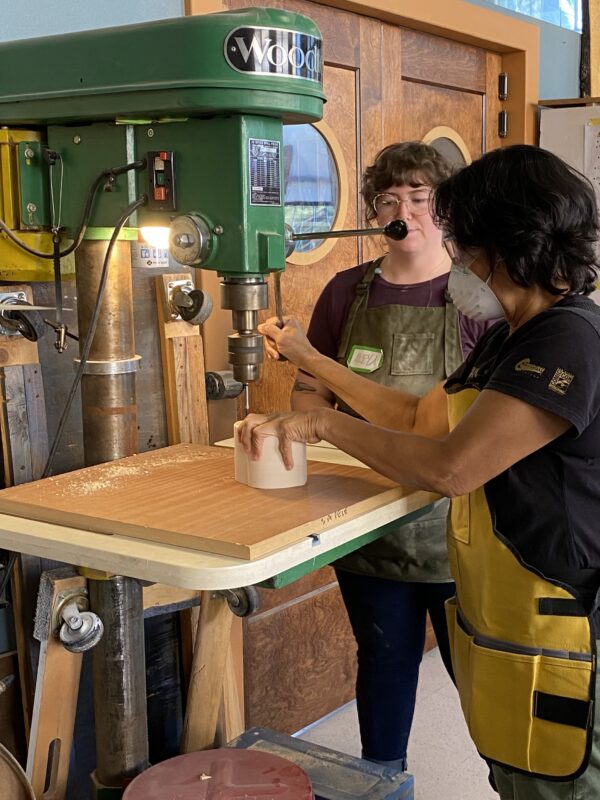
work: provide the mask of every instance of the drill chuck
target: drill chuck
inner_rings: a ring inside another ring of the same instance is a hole
[[[241,383],[247,383],[257,380],[260,376],[260,367],[263,361],[263,336],[256,332],[236,332],[228,336],[228,361],[232,365],[234,378]]]
[[[232,366],[234,379],[244,384],[256,381],[260,376],[260,367],[264,359],[263,352],[263,337],[256,331],[259,310],[268,308],[268,290],[267,285],[262,276],[245,280],[225,279],[221,284],[221,304],[223,308],[231,310],[234,333],[228,336],[228,361]]]

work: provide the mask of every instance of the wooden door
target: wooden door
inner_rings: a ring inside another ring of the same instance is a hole
[[[325,66],[324,79],[326,98],[324,120],[334,143],[339,175],[347,184],[347,200],[344,213],[335,221],[335,228],[362,227],[364,212],[360,196],[360,175],[381,147],[392,142],[413,139],[439,140],[451,137],[469,158],[501,143],[495,136],[497,108],[494,98],[501,58],[497,54],[304,0],[227,0],[226,7],[273,6],[304,14],[315,21],[323,33]],[[350,700],[354,695],[356,649],[332,568],[324,568],[282,590],[261,590],[261,608],[244,622],[244,658],[246,725],[266,725],[284,732],[294,732]],[[364,238],[342,238],[317,250],[311,264],[288,263],[282,281],[284,313],[292,314],[307,324],[316,299],[326,283],[337,272],[379,254],[382,243],[378,237]],[[261,381],[251,386],[251,407],[256,413],[287,409],[295,370],[290,364],[265,364]],[[271,307],[265,316],[275,314],[271,295]]]

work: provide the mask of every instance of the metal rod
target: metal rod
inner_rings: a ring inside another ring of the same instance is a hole
[[[275,311],[280,327],[284,326],[282,301],[281,286],[281,272],[277,271],[273,273],[274,289]]]
[[[56,333],[58,327],[56,323],[46,318],[43,318],[43,322],[52,328]],[[65,335],[70,338],[76,341],[79,341],[79,337],[65,329]],[[64,307],[63,310],[67,310]]]
[[[285,324],[283,316],[282,296],[281,289],[281,272],[277,271],[273,273],[274,287],[275,310],[278,321],[277,324],[279,328],[283,328]],[[288,360],[284,355],[279,353],[279,363],[285,362]]]
[[[90,607],[103,619],[105,632],[92,654],[94,707],[96,731],[96,779],[100,785],[108,787],[122,786],[124,779],[133,778],[149,766],[148,753],[143,605],[142,588],[138,582],[130,578],[116,576],[107,580],[89,580]]]
[[[317,232],[292,234],[292,240],[296,241],[305,240],[333,238],[337,238],[357,236],[363,236],[379,234],[383,234],[386,228],[369,228],[365,229],[332,230]]]
[[[381,234],[398,241],[404,239],[408,233],[408,227],[405,221],[401,219],[395,219],[386,224],[385,227],[360,229],[333,230],[318,232],[291,234],[291,241],[334,238],[361,236],[367,236]]]

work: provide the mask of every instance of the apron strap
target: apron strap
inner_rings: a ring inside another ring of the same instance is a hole
[[[378,272],[379,266],[384,257],[381,257],[371,262],[366,271],[362,279],[357,285],[355,289],[355,295],[347,317],[345,326],[342,333],[338,350],[337,360],[342,363],[346,357],[351,332],[358,312],[362,306],[367,304],[371,284]]]
[[[563,598],[547,598],[539,598],[538,607],[538,613],[541,615],[565,616],[572,617],[586,617],[588,614],[582,603],[575,599]]]
[[[446,378],[453,374],[464,361],[460,332],[459,316],[456,307],[446,289],[445,296],[444,361],[445,374]]]
[[[593,701],[587,701],[556,695],[552,695],[544,692],[534,691],[533,708],[534,716],[547,721],[588,730],[591,726],[594,717],[593,710],[594,705]]]

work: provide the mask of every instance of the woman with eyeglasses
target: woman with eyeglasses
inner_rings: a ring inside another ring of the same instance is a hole
[[[285,462],[290,463],[290,440],[327,440],[396,481],[453,497],[448,543],[457,596],[446,604],[454,672],[466,721],[479,752],[491,762],[502,800],[556,800],[600,797],[600,684],[596,671],[600,616],[600,309],[589,297],[597,278],[598,215],[593,187],[585,178],[553,154],[531,146],[521,145],[493,151],[449,178],[436,189],[433,205],[453,261],[448,289],[458,309],[484,320],[502,314],[504,319],[490,328],[450,379],[421,398],[371,384],[314,351],[293,321],[280,331],[270,323],[263,326],[273,356],[279,349],[376,425],[324,408],[272,418],[249,417],[240,434],[245,447],[256,458],[264,435],[277,432]]]
[[[431,187],[451,174],[450,164],[432,147],[419,142],[395,143],[383,149],[363,174],[362,188],[367,220],[381,227],[398,218],[405,221],[409,234],[401,241],[385,239],[386,255],[337,274],[328,284],[315,305],[307,336],[316,350],[373,383],[422,395],[452,373],[470,350],[487,325],[460,315],[446,294],[450,260],[430,213]],[[455,594],[447,557],[446,529],[449,500],[441,500],[429,514],[397,529],[335,563],[336,574],[358,646],[357,705],[364,758],[406,770],[406,751],[414,712],[418,675],[425,642],[426,616],[429,612],[444,663],[451,674],[444,601]],[[319,379],[299,371],[290,401],[293,409],[333,408],[369,419],[375,410],[357,410]]]

